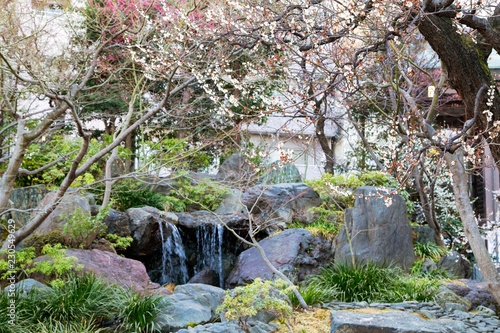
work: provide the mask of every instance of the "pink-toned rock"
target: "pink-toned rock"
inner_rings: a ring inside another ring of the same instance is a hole
[[[459,296],[464,298],[470,301],[472,305],[472,310],[474,310],[479,306],[483,306],[489,308],[495,312],[500,314],[500,307],[490,292],[487,282],[480,282],[468,279],[461,279],[456,281],[465,284],[463,285],[451,282],[445,284],[445,286]]]
[[[127,289],[132,288],[139,292],[148,291],[153,292],[161,286],[151,281],[142,262],[135,260],[122,257],[116,254],[95,249],[91,250],[75,249],[66,249],[66,256],[78,258],[77,264],[85,267],[77,272],[93,272],[98,276],[102,277],[110,283],[115,283]],[[47,256],[44,255],[35,259],[35,263],[47,260]],[[161,290],[162,294],[165,291]]]

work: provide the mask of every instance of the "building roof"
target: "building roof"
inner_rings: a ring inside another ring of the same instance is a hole
[[[309,136],[315,135],[315,124],[308,120],[307,122],[305,117],[298,117],[294,118],[289,116],[270,116],[265,124],[259,125],[252,122],[241,129],[249,131],[252,134],[285,136],[296,136],[300,135]],[[326,137],[329,138],[335,137],[338,131],[338,127],[332,120],[325,120],[325,129]]]

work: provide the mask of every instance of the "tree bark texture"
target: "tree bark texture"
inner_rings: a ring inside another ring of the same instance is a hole
[[[475,44],[470,37],[460,34],[453,23],[452,18],[437,14],[426,15],[419,23],[418,29],[429,43],[432,48],[438,55],[447,71],[451,87],[453,87],[461,98],[465,107],[466,117],[465,121],[474,117],[475,100],[478,92],[484,85],[490,86],[493,82],[493,78],[487,64],[487,59],[490,54],[484,54],[484,49]],[[488,109],[486,105],[486,100],[482,100],[480,106],[479,118],[476,124],[481,132],[488,126],[485,114],[481,111]],[[490,109],[493,114],[493,120],[500,120],[500,98],[497,92],[495,94],[493,105]],[[493,139],[493,143],[491,150],[493,157],[496,162],[500,162],[500,137]]]
[[[485,280],[488,284],[489,290],[499,305],[500,303],[500,275],[497,270],[490,257],[480,233],[469,197],[468,188],[468,176],[464,167],[463,154],[462,150],[458,150],[454,154],[446,153],[445,158],[452,174],[453,182],[453,187],[456,206],[463,224],[465,234],[469,242],[477,262]]]

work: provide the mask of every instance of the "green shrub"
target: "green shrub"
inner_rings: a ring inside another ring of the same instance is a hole
[[[302,296],[306,304],[310,305],[320,304],[330,302],[338,297],[338,293],[335,287],[322,287],[317,284],[313,283],[309,283],[305,282],[299,286],[299,292]],[[287,295],[289,299],[294,307],[299,307],[300,305],[299,301],[293,292],[289,291]]]
[[[109,241],[111,246],[116,249],[121,251],[125,250],[130,246],[133,241],[133,237],[121,237],[115,234],[107,234],[106,236],[106,240]]]
[[[186,211],[188,207],[194,210],[202,209],[215,210],[222,201],[222,196],[228,192],[228,189],[217,182],[205,178],[196,185],[192,185],[187,173],[182,171],[178,173],[178,178],[173,184],[176,188],[167,196],[160,194],[152,190],[145,185],[139,182],[130,180],[123,180],[114,184],[112,189],[111,196],[115,208],[120,211],[125,211],[130,208],[149,206],[162,210],[173,212],[182,212]],[[98,198],[102,203],[103,188],[93,189]]]
[[[263,281],[258,277],[254,282],[243,287],[237,287],[232,290],[227,290],[225,299],[221,306],[218,307],[217,312],[223,313],[227,321],[238,320],[239,326],[248,333],[247,321],[250,317],[254,316],[260,311],[265,310],[274,314],[279,318],[285,318],[291,315],[292,311],[291,306],[286,298],[286,294],[290,291],[286,284],[283,280],[271,281]]]
[[[99,321],[110,317],[115,313],[115,309],[119,304],[120,299],[116,297],[115,286],[109,285],[102,279],[97,277],[93,274],[85,274],[80,277],[74,275],[68,278],[64,284],[55,287],[50,295],[45,298],[41,311],[40,317],[45,319],[49,318],[56,321],[65,322],[77,322],[81,320],[92,320]]]
[[[63,275],[71,271],[73,268],[77,270],[82,269],[84,265],[76,265],[77,259],[76,257],[67,257],[65,252],[62,248],[62,244],[57,244],[53,246],[48,244],[43,247],[42,254],[47,254],[47,257],[53,259],[35,263],[32,272],[39,272],[45,275],[50,276],[54,274],[56,278],[51,283],[52,286],[61,285]]]
[[[398,182],[392,176],[380,172],[370,171],[365,173],[355,174],[351,174],[347,176],[341,175],[334,175],[326,173],[322,175],[321,179],[305,182],[326,201],[321,206],[310,209],[310,212],[320,214],[320,219],[324,219],[331,215],[341,224],[341,218],[345,209],[353,206],[355,201],[355,189],[360,186],[373,186],[393,188],[399,189],[399,194],[402,195],[406,203],[409,214],[413,209],[413,204],[410,200],[410,195],[406,190],[402,189]]]
[[[32,263],[35,256],[35,250],[32,246],[15,252],[15,265],[12,265],[12,262],[9,262],[10,256],[8,255],[6,250],[0,252],[0,254],[7,255],[7,258],[3,259],[0,258],[0,278],[2,282],[9,277],[14,276],[16,277],[16,281],[23,279],[31,273]]]
[[[100,237],[106,231],[107,227],[103,220],[109,214],[110,204],[104,208],[100,209],[98,214],[96,216],[92,216],[88,213],[84,212],[79,208],[74,212],[70,214],[68,218],[66,218],[67,222],[64,227],[62,234],[68,236],[66,242],[72,247],[79,247],[83,248],[91,245],[87,242],[89,235],[96,235]]]
[[[39,322],[31,327],[34,329],[30,332],[45,333],[94,333],[107,332],[103,329],[96,329],[94,321],[84,319],[80,322],[76,323],[65,323],[49,319],[47,322]]]
[[[185,212],[186,210],[186,206],[185,202],[181,199],[171,196],[166,196],[165,198],[164,211],[169,212]]]
[[[202,180],[197,185],[193,186],[190,180],[187,176],[187,173],[180,173],[179,178],[176,182],[177,190],[173,190],[170,195],[171,196],[181,200],[185,206],[195,210],[200,209],[204,209],[212,211],[216,209],[222,201],[222,196],[230,190],[217,182],[206,178]]]
[[[32,311],[32,305],[37,303],[31,301],[34,291],[32,290],[24,296],[16,293],[11,298],[7,292],[0,292],[0,333],[14,333],[37,332],[31,329],[31,321],[30,317],[37,311]],[[13,321],[13,317],[9,316],[8,308],[12,301],[15,305],[15,320]]]
[[[313,223],[307,224],[303,224],[300,222],[296,221],[288,227],[293,228],[302,228],[310,231],[313,235],[317,236],[321,235],[323,237],[327,239],[332,239],[339,233],[341,225],[335,221],[331,221],[331,219],[323,219],[317,218]]]
[[[435,261],[438,261],[442,256],[448,252],[446,248],[439,246],[434,243],[422,243],[416,242],[414,245],[414,249],[415,253],[418,257],[425,258],[429,258]]]
[[[8,277],[15,276],[17,281],[29,276],[31,273],[41,273],[48,276],[55,274],[56,278],[55,283],[57,283],[62,276],[74,269],[80,269],[82,266],[75,266],[77,259],[76,257],[66,257],[66,254],[61,244],[56,244],[53,246],[50,244],[46,244],[42,249],[41,254],[46,254],[49,259],[43,262],[33,262],[33,260],[36,256],[34,247],[26,248],[15,252],[16,261],[14,266],[10,265],[8,259],[0,259],[0,278],[4,280]]]
[[[423,302],[432,301],[436,293],[438,288],[443,283],[439,280],[417,277],[399,277],[393,280],[392,288],[385,293],[382,300],[385,302],[392,302],[415,301]]]
[[[134,180],[124,179],[113,184],[110,197],[113,203],[112,206],[119,211],[125,211],[130,208],[149,206],[162,210],[163,211],[167,197],[152,190],[142,183]],[[100,187],[92,190],[97,198],[97,202],[102,202],[104,191],[104,187]]]
[[[39,184],[43,184],[52,189],[56,189],[62,182],[69,170],[82,144],[83,139],[79,137],[69,137],[62,131],[58,132],[47,141],[43,143],[34,143],[29,145],[20,168],[31,170],[35,170],[44,166],[52,162],[65,155],[69,156],[67,158],[42,171],[32,175],[26,174],[20,174],[16,179],[16,185],[19,187],[25,187]],[[80,176],[73,182],[72,187],[80,187],[91,183],[95,181],[94,175],[102,173],[98,163],[94,163],[88,172]],[[88,154],[84,157],[83,162],[87,162],[88,158],[98,152],[101,148],[101,143],[95,139],[91,139],[88,149]]]

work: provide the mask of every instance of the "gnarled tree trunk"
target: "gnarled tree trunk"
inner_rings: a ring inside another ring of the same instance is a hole
[[[452,154],[450,153],[445,153],[445,158],[452,174],[455,202],[463,224],[465,233],[480,269],[493,297],[500,305],[500,275],[492,261],[486,248],[482,236],[481,236],[469,197],[468,190],[468,176],[464,167],[463,154],[461,149]]]

